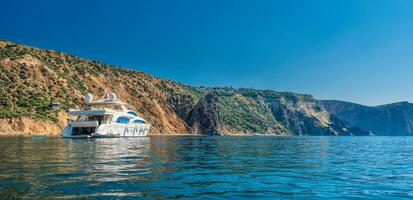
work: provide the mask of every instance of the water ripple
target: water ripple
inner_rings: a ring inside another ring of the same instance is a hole
[[[413,183],[413,158],[411,154],[413,150],[413,138],[406,137],[256,137],[163,137],[75,140],[56,138],[44,138],[0,137],[0,196],[4,198],[123,198],[136,197],[148,199],[171,198],[191,199],[272,198],[318,199],[322,198],[355,199],[377,198],[382,199],[409,199],[413,197],[412,187]]]

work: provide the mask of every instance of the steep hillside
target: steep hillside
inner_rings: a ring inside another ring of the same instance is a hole
[[[405,102],[396,103],[373,107],[366,106],[347,102],[332,100],[324,100],[322,102],[327,111],[354,126],[356,126],[368,131],[376,135],[413,135],[413,104]]]
[[[328,114],[320,102],[314,99],[311,95],[290,93],[291,92],[277,92],[269,90],[219,88],[214,90],[218,94],[220,101],[220,119],[223,121],[222,130],[230,132],[259,133],[278,133],[284,135],[367,135],[367,132],[352,126],[345,122]]]
[[[249,89],[219,88],[195,88],[168,80],[156,78],[145,73],[107,65],[96,61],[86,59],[73,55],[21,45],[0,40],[0,132],[10,134],[57,134],[67,120],[66,109],[82,106],[82,98],[84,94],[91,93],[96,97],[100,97],[106,92],[113,91],[152,124],[150,134],[222,134],[253,133],[287,135],[335,135],[366,134],[362,131],[351,127],[337,118],[332,117],[326,112],[321,104],[310,96],[285,92],[266,91]]]

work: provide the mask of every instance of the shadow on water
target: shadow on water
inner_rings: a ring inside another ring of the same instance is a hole
[[[0,137],[0,197],[56,198],[133,197],[160,198],[176,198],[201,199],[213,197],[232,198],[276,197],[281,198],[340,198],[344,197],[351,198],[377,197],[384,198],[412,197],[410,190],[413,181],[413,159],[410,155],[413,150],[413,139],[405,137],[264,137],[257,136],[219,137],[187,137],[160,136],[143,138],[79,139],[10,137]]]

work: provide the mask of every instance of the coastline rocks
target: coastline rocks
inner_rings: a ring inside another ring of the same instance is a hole
[[[219,116],[219,108],[218,97],[216,93],[210,92],[201,99],[199,101],[192,110],[189,114],[187,121],[188,126],[192,127],[192,133],[196,134],[200,134],[219,135],[220,133],[220,128],[221,122]]]

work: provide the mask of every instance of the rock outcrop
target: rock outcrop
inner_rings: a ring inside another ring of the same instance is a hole
[[[187,123],[192,129],[191,133],[200,134],[219,135],[221,130],[220,126],[222,123],[219,116],[219,98],[217,94],[212,92],[206,95],[200,99],[189,114],[187,121]]]

